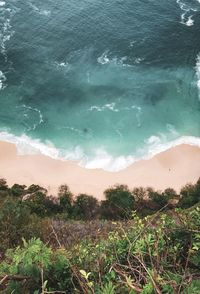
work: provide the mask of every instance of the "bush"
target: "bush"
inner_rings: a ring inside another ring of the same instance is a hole
[[[152,188],[149,192],[149,200],[154,203],[155,210],[158,210],[167,205],[168,201],[168,199],[164,197],[163,198],[163,194],[159,192],[155,191]]]
[[[121,293],[125,294],[132,293],[199,293],[200,287],[199,263],[200,259],[199,212],[200,208],[197,207],[187,211],[177,210],[170,214],[158,213],[154,216],[148,217],[143,220],[135,215],[132,221],[128,223],[123,228],[122,222],[118,222],[116,229],[105,238],[101,238],[97,243],[90,240],[83,240],[77,244],[71,247],[70,251],[66,251],[61,245],[59,249],[48,248],[44,243],[35,238],[27,242],[23,239],[23,246],[7,251],[5,259],[0,264],[0,277],[10,276],[11,279],[3,286],[7,287],[4,293],[39,293],[64,291],[67,293],[75,293],[79,294],[84,293]],[[12,280],[13,275],[22,276],[23,281],[18,281]]]
[[[59,197],[60,210],[61,208],[62,213],[66,213],[67,215],[71,215],[72,213],[73,194],[71,192],[68,186],[66,185],[61,185],[59,188],[58,199]]]
[[[52,291],[61,290],[70,291],[70,288],[72,288],[71,277],[71,272],[69,268],[69,264],[65,250],[57,250],[54,252],[49,248],[39,239],[34,238],[27,242],[23,238],[23,246],[7,251],[6,256],[4,260],[0,265],[0,274],[4,276],[7,275],[11,277],[7,285],[7,293],[15,293],[19,294],[24,293],[43,293],[47,291],[47,290]],[[18,282],[15,281],[14,277],[18,277]]]
[[[20,244],[23,236],[28,239],[34,236],[42,238],[47,234],[48,236],[49,224],[44,220],[39,219],[37,216],[31,214],[29,209],[20,202],[22,201],[14,201],[8,197],[4,203],[0,211],[0,253],[3,254],[7,248],[12,248]]]
[[[166,188],[162,194],[164,198],[168,201],[172,199],[178,198],[176,197],[178,196],[175,190],[171,188],[167,188],[167,190]]]
[[[135,200],[133,195],[130,191],[127,186],[123,185],[117,185],[113,187],[108,189],[104,192],[104,193],[106,200],[101,202],[101,215],[103,218],[112,219],[119,219],[128,218],[131,216],[133,209],[134,211],[134,206]]]
[[[24,185],[14,184],[10,189],[10,193],[12,196],[19,197],[23,197],[21,196],[25,195],[26,191],[25,188],[26,190],[26,186]]]
[[[9,194],[9,189],[7,183],[5,179],[0,179],[0,202],[3,201],[4,201],[4,200]]]
[[[194,205],[199,202],[200,202],[200,178],[195,185],[189,184],[188,184],[182,188],[181,193],[180,191],[181,198],[178,204],[180,208],[188,208]]]
[[[38,185],[32,184],[32,185],[28,187],[27,192],[27,194],[32,194],[33,193],[40,192],[46,195],[47,194],[47,190],[44,188]]]
[[[0,179],[0,191],[7,191],[8,190],[8,186],[7,183],[5,179]]]
[[[115,288],[117,293],[183,293],[186,286],[192,282],[192,277],[200,278],[199,273],[199,267],[197,267],[197,260],[199,260],[199,255],[197,242],[195,230],[198,230],[198,222],[196,222],[196,217],[192,218],[193,213],[189,212],[185,213],[179,212],[179,218],[184,220],[180,223],[176,224],[177,215],[174,219],[166,214],[160,214],[146,218],[144,221],[135,216],[131,227],[122,230],[120,235],[118,230],[110,234],[108,240],[102,240],[97,244],[87,243],[85,242],[79,245],[78,249],[72,251],[72,259],[77,269],[75,275],[79,282],[79,293],[103,293],[102,289],[108,289],[113,292]],[[187,274],[183,274],[185,271],[187,265]],[[185,220],[187,220],[187,228],[185,225]]]
[[[36,214],[41,217],[45,217],[48,213],[47,209],[45,205],[46,200],[46,196],[43,192],[37,191],[39,192],[35,192],[29,195],[28,195],[27,199],[23,200],[25,206],[26,205],[28,207],[31,212],[32,213]]]
[[[79,194],[73,204],[73,214],[75,218],[81,220],[79,219],[86,220],[91,220],[97,217],[99,207],[97,199],[92,196],[91,196],[84,194]]]

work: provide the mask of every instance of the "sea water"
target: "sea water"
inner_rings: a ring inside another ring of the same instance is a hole
[[[200,146],[200,1],[195,0],[27,0],[0,0],[0,140],[15,143],[20,154],[41,153],[55,158],[75,160],[87,168],[101,168],[112,171],[123,169],[138,159],[150,157],[175,145],[186,143]]]

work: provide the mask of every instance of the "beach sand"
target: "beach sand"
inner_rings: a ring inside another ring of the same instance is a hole
[[[10,186],[15,183],[29,185],[34,184],[38,184],[48,189],[49,194],[56,196],[58,188],[61,184],[67,184],[75,195],[82,193],[86,193],[94,196],[100,200],[104,198],[103,191],[109,187],[118,184],[124,184],[128,185],[130,189],[140,186],[146,187],[150,186],[156,189],[161,190],[170,187],[174,188],[178,191],[181,187],[187,183],[195,183],[200,176],[200,148],[188,145],[181,145],[170,149],[157,155],[151,159],[138,161],[122,171],[116,172],[109,172],[99,169],[95,169],[91,170],[80,167],[76,162],[56,160],[43,155],[18,155],[15,145],[4,142],[0,142],[0,178],[5,178]]]

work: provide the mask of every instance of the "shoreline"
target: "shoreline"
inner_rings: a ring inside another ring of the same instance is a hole
[[[77,162],[57,160],[41,154],[31,155],[18,155],[15,144],[0,141],[0,178],[5,178],[10,186],[15,183],[29,185],[34,184],[38,184],[47,189],[49,194],[56,196],[58,187],[63,184],[68,185],[73,194],[77,195],[81,193],[85,193],[93,196],[100,200],[103,199],[103,192],[108,188],[116,184],[126,184],[131,190],[135,187],[141,186],[145,187],[150,186],[157,190],[162,190],[168,187],[174,188],[178,192],[186,183],[195,183],[200,176],[200,147],[183,144],[172,148],[156,155],[150,159],[137,161],[130,166],[118,172],[111,172],[100,169],[87,169],[78,165]]]

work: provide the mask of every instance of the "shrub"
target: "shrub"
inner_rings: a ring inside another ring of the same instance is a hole
[[[177,197],[177,194],[175,190],[171,188],[167,188],[167,190],[166,188],[162,194],[165,199],[167,199],[167,201],[168,201]]]
[[[11,280],[7,281],[7,288],[5,293],[39,293],[64,291],[67,293],[98,293],[123,293],[123,294],[134,293],[199,293],[200,287],[199,262],[200,260],[199,207],[184,211],[180,210],[164,213],[157,213],[153,216],[147,217],[143,220],[135,215],[133,219],[123,227],[123,222],[117,222],[116,229],[105,238],[101,238],[98,242],[92,242],[92,240],[84,239],[71,247],[70,251],[64,250],[60,244],[59,249],[50,249],[39,240],[35,238],[27,242],[23,240],[23,246],[7,251],[5,259],[0,264],[0,276],[4,277],[11,276]],[[12,280],[12,275],[22,276],[23,280],[18,282]]]
[[[66,185],[61,185],[59,188],[58,199],[59,197],[59,202],[61,210],[64,213],[68,213],[66,214],[71,215],[72,211],[73,195],[70,190],[68,186]]]
[[[70,288],[72,288],[71,277],[71,273],[67,256],[66,250],[57,250],[54,252],[49,248],[39,239],[34,238],[27,242],[23,238],[23,246],[15,249],[8,250],[6,254],[5,260],[0,264],[0,274],[4,276],[9,276],[10,278],[7,285],[7,293],[44,293],[48,291],[64,290],[70,292]],[[15,277],[18,277],[18,282],[15,281]]]
[[[35,192],[29,195],[28,196],[26,200],[24,200],[24,205],[25,205],[30,209],[31,213],[34,213],[41,217],[45,217],[48,213],[46,206],[45,207],[46,196],[43,192],[37,191],[39,192]]]
[[[14,184],[10,189],[10,194],[13,196],[19,197],[19,196],[23,197],[21,196],[25,195],[26,191],[25,192],[26,186],[24,185]]]
[[[9,189],[7,183],[5,179],[0,179],[0,201],[4,201],[4,200],[9,194]]]
[[[163,207],[167,205],[168,201],[169,200],[165,197],[164,197],[162,193],[152,190],[150,191],[149,192],[149,197],[150,201],[152,201],[155,207],[155,210],[158,210]]]
[[[131,215],[134,208],[134,206],[135,200],[133,195],[130,191],[127,186],[123,185],[117,185],[113,187],[108,189],[104,192],[104,193],[106,200],[101,202],[101,214],[103,218],[112,219],[118,219],[129,218]]]
[[[7,183],[5,179],[0,179],[0,191],[7,191],[8,190],[8,186]]]
[[[133,193],[135,201],[139,202],[139,201],[147,199],[148,195],[148,193],[147,189],[146,189],[142,187],[137,187],[135,188],[134,188],[132,193]]]
[[[30,210],[19,201],[14,201],[8,197],[4,203],[0,211],[0,253],[3,254],[6,249],[14,247],[20,244],[22,237],[29,239],[34,236],[42,238],[47,234],[48,236],[49,224],[44,220],[39,219],[36,215],[31,215]]]
[[[97,199],[92,196],[90,196],[85,194],[81,194],[77,196],[75,202],[74,200],[73,209],[73,214],[76,219],[90,220],[95,218],[97,215],[99,206],[98,203]]]
[[[188,184],[182,188],[181,193],[180,191],[181,198],[178,205],[182,208],[188,208],[192,206],[200,201],[200,178],[195,185],[189,184]]]
[[[33,193],[40,192],[46,195],[47,191],[46,189],[38,185],[32,184],[32,185],[28,187],[27,192],[27,194],[32,194]]]

